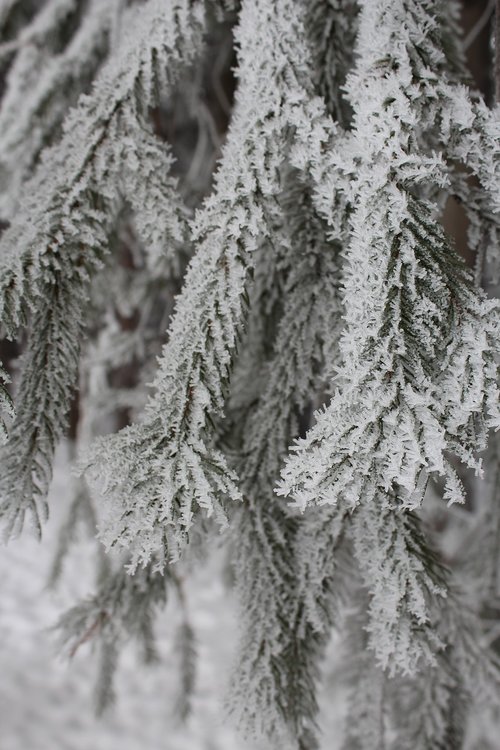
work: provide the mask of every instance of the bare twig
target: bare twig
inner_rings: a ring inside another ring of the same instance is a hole
[[[80,647],[82,645],[92,639],[95,634],[100,631],[104,623],[109,616],[107,612],[101,611],[96,619],[82,635],[75,644],[72,648],[69,654],[70,658],[73,658]]]
[[[497,19],[498,17],[498,10],[499,0],[489,0],[489,1],[483,12],[472,28],[470,30],[464,40],[464,50],[467,50],[474,42],[490,19],[491,16],[495,10],[495,4],[497,8]]]
[[[496,0],[495,23],[495,96],[496,104],[500,104],[500,0]]]

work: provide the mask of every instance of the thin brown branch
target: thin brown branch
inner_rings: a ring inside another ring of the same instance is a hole
[[[500,102],[500,0],[496,0],[495,21],[495,100],[498,105]]]
[[[108,613],[104,611],[101,611],[94,622],[91,625],[82,635],[77,641],[70,651],[69,656],[71,658],[73,658],[80,647],[82,645],[92,639],[99,631],[108,617]]]

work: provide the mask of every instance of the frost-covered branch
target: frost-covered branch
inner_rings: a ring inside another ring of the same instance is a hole
[[[437,207],[419,193],[421,185],[447,186],[447,167],[438,153],[426,153],[415,138],[414,131],[425,126],[429,99],[453,132],[468,132],[473,114],[469,99],[457,99],[465,107],[455,106],[450,94],[464,92],[448,83],[434,103],[429,91],[435,76],[430,65],[443,54],[433,45],[437,22],[430,4],[394,0],[389,3],[362,3],[357,65],[347,82],[348,96],[354,111],[353,131],[330,159],[335,169],[350,177],[347,197],[352,209],[350,215],[351,240],[346,255],[343,283],[346,328],[340,343],[344,360],[337,382],[340,387],[327,407],[316,414],[316,424],[296,446],[283,471],[279,493],[292,495],[300,509],[310,504],[333,504],[348,509],[375,504],[377,496],[395,494],[399,512],[420,507],[428,475],[441,475],[446,479],[445,497],[451,502],[463,501],[462,487],[448,457],[452,454],[478,471],[477,452],[484,449],[488,427],[499,427],[499,409],[496,356],[499,345],[499,306],[476,289],[471,275],[446,238],[437,220]],[[479,170],[486,187],[498,179],[494,158],[483,169],[473,152],[468,161]],[[482,145],[491,144],[489,124]],[[474,127],[483,132],[478,116]]]
[[[66,119],[63,140],[43,155],[41,166],[25,187],[25,198],[9,229],[2,236],[0,266],[0,317],[9,336],[29,320],[29,311],[34,308],[31,338],[23,363],[23,374],[17,398],[21,406],[12,430],[11,443],[4,451],[0,494],[8,531],[20,531],[26,509],[30,506],[35,526],[40,529],[39,514],[45,515],[45,500],[50,475],[54,448],[64,429],[69,402],[77,374],[78,350],[85,321],[89,284],[108,250],[108,238],[123,200],[127,197],[137,211],[136,221],[156,263],[161,240],[165,256],[174,267],[175,251],[185,213],[177,193],[175,180],[168,176],[171,160],[167,148],[154,141],[147,114],[161,92],[170,91],[181,70],[193,60],[201,45],[203,8],[180,0],[169,4],[151,0],[144,6],[138,7],[117,53],[104,68],[94,86],[91,97],[83,97]],[[151,219],[151,210],[155,210],[164,202],[163,221],[159,224]],[[136,172],[143,176],[155,173],[157,177],[138,189]],[[137,135],[141,129],[147,130],[141,139]],[[33,404],[46,404],[41,410]]]
[[[338,244],[325,242],[325,224],[315,214],[307,187],[296,182],[297,174],[288,175],[292,185],[282,198],[289,245],[278,258],[280,282],[275,278],[274,288],[281,288],[282,297],[274,306],[280,310],[272,347],[274,307],[254,298],[248,334],[251,339],[254,325],[271,351],[269,359],[262,361],[255,395],[250,381],[257,375],[243,360],[241,376],[236,370],[234,387],[236,394],[245,393],[250,401],[244,421],[239,403],[234,416],[236,433],[242,432],[241,457],[237,463],[245,503],[234,523],[233,536],[239,552],[235,567],[244,625],[231,694],[231,706],[245,730],[279,737],[284,734],[290,743],[299,742],[304,747],[313,746],[317,705],[315,686],[319,660],[328,636],[323,629],[314,629],[305,615],[305,596],[298,568],[301,551],[301,520],[280,506],[271,493],[289,442],[302,428],[313,398],[320,393],[340,331],[340,309],[338,291]],[[310,248],[307,257],[301,255],[304,247]],[[329,574],[324,569],[320,574],[323,581]],[[244,695],[252,695],[252,700],[243,700]],[[245,373],[249,382],[246,386],[243,381]],[[319,299],[329,302],[323,306]]]
[[[164,576],[154,572],[151,565],[130,577],[123,569],[108,574],[101,583],[96,594],[74,606],[61,617],[55,627],[58,632],[61,649],[67,653],[69,657],[74,657],[81,647],[88,643],[100,646],[100,669],[98,675],[96,709],[101,714],[113,700],[113,678],[120,650],[128,640],[133,639],[139,642],[147,659],[154,653],[154,639],[153,624],[156,610],[165,606],[167,598],[167,581]]]
[[[47,145],[54,142],[60,133],[62,121],[71,106],[75,105],[80,94],[87,90],[109,48],[111,31],[116,11],[112,2],[95,0],[86,8],[84,3],[73,0],[54,0],[45,5],[35,16],[30,24],[22,30],[15,42],[6,43],[6,48],[15,44],[17,53],[7,75],[0,111],[0,168],[2,195],[0,201],[0,212],[3,219],[13,218],[23,191],[23,184],[31,175],[42,150]],[[74,33],[66,44],[66,37],[74,25]]]
[[[9,382],[10,378],[1,366],[0,368],[0,407],[2,415],[0,419],[0,442],[3,443],[7,440],[7,433],[4,419],[4,415],[7,416],[13,417],[14,413],[13,408],[13,402],[9,394],[4,385]]]
[[[163,353],[144,423],[98,443],[89,460],[90,475],[101,477],[103,494],[111,499],[102,535],[107,547],[116,544],[132,550],[132,564],[145,563],[153,552],[177,558],[185,542],[188,531],[199,508],[215,516],[223,527],[226,523],[225,498],[236,501],[241,498],[235,473],[228,468],[224,455],[212,445],[212,421],[222,414],[228,379],[245,316],[247,289],[254,253],[279,208],[275,200],[281,189],[279,171],[294,140],[307,144],[327,139],[331,125],[320,100],[314,98],[308,73],[299,4],[290,0],[270,4],[264,0],[247,0],[242,6],[236,37],[239,53],[238,88],[232,121],[215,183],[215,191],[196,214],[191,233],[197,245],[169,331],[170,338]]]

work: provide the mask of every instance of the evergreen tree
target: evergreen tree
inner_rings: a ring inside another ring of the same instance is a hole
[[[99,553],[98,592],[60,618],[62,644],[72,653],[86,640],[98,640],[102,657],[97,703],[101,710],[112,697],[112,673],[123,642],[138,637],[147,658],[154,658],[153,615],[174,588],[183,607],[181,566],[191,551],[208,548],[223,530],[241,610],[241,638],[227,706],[245,732],[265,735],[276,747],[318,748],[318,686],[329,637],[336,629],[347,664],[351,721],[345,730],[345,750],[464,748],[468,715],[496,707],[500,675],[494,640],[485,638],[485,611],[500,612],[497,605],[498,441],[490,432],[499,428],[500,306],[491,292],[500,255],[500,125],[497,107],[491,109],[467,81],[456,3],[447,0],[193,0],[5,0],[0,6],[0,218],[6,227],[0,240],[0,318],[6,338],[22,335],[23,353],[14,374],[14,409],[5,369],[0,369],[1,442],[0,510],[6,537],[20,534],[27,518],[41,536],[55,449],[65,430],[79,384],[76,438],[80,476],[56,555],[52,578],[56,581],[80,518],[98,529],[107,554]],[[450,199],[459,200],[468,221],[468,244],[478,260],[470,270],[442,225],[443,210]],[[188,715],[195,671],[195,635],[186,615],[179,633],[182,668],[179,714]],[[439,512],[465,546],[451,561],[433,522]],[[454,524],[456,504],[463,506],[471,531],[469,544]],[[214,69],[211,100],[207,104],[205,67]],[[484,462],[489,483],[472,482],[466,469],[482,475]],[[196,119],[195,137],[178,134]]]

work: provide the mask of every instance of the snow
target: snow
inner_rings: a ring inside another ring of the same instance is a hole
[[[94,542],[81,540],[72,550],[57,591],[49,591],[46,586],[57,529],[64,515],[70,481],[63,454],[59,453],[50,500],[52,517],[45,530],[42,544],[26,535],[0,549],[1,582],[0,587],[0,660],[2,676],[0,682],[1,750],[146,750],[257,750],[257,745],[245,742],[224,720],[223,698],[236,643],[237,628],[231,603],[217,570],[221,563],[217,558],[199,570],[187,587],[188,604],[198,643],[198,674],[192,714],[185,726],[179,726],[173,714],[177,693],[178,667],[173,644],[176,620],[174,596],[157,619],[159,663],[145,667],[132,646],[123,655],[116,676],[116,704],[103,718],[94,716],[92,695],[96,666],[89,643],[83,645],[70,663],[57,653],[55,634],[51,629],[61,613],[79,598],[93,591]]]

